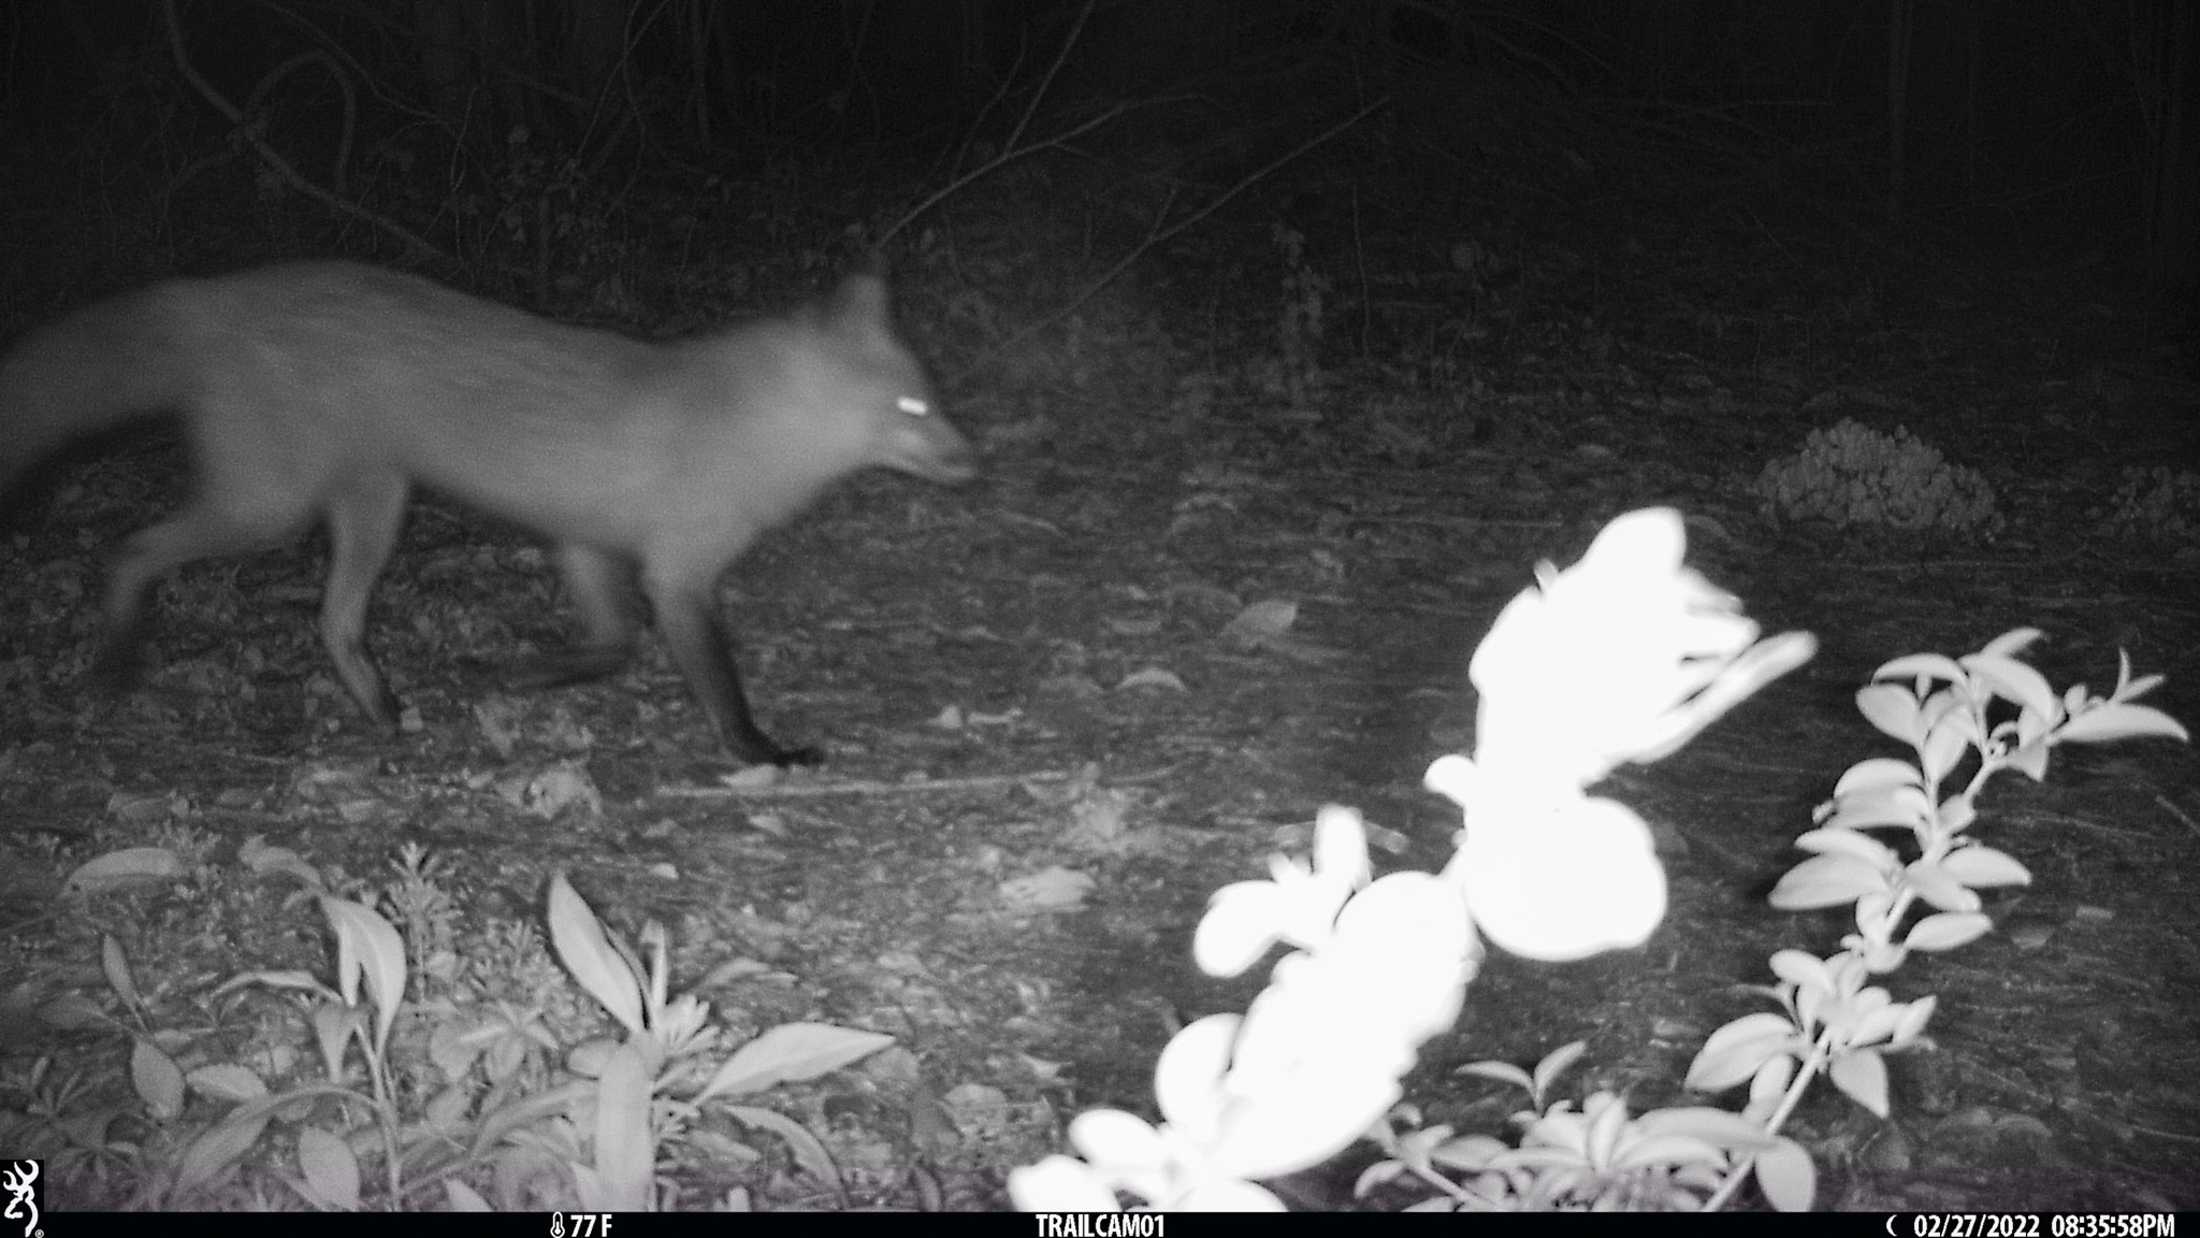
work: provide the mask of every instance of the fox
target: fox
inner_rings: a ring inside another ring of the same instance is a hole
[[[139,676],[151,591],[172,571],[192,561],[286,544],[319,523],[329,548],[318,632],[342,686],[368,720],[394,730],[402,710],[364,643],[370,593],[395,548],[411,493],[420,486],[544,537],[578,615],[579,640],[522,670],[522,683],[541,687],[614,674],[634,656],[641,627],[635,595],[728,753],[747,763],[797,767],[821,760],[820,748],[781,746],[755,722],[716,595],[719,579],[761,534],[793,518],[835,483],[874,466],[954,487],[979,475],[974,445],[942,415],[926,370],[894,326],[885,277],[859,269],[826,295],[790,311],[668,342],[564,323],[390,269],[344,261],[310,261],[160,283],[99,301],[30,332],[0,356],[0,494],[62,448],[150,413],[179,416],[193,484],[177,510],[126,537],[109,564],[90,676],[108,691],[126,691]]]

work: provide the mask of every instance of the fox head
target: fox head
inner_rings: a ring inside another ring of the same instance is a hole
[[[805,315],[808,341],[803,388],[809,393],[813,409],[835,419],[857,436],[845,445],[858,454],[857,467],[884,467],[942,484],[960,484],[978,476],[977,454],[968,439],[942,416],[937,397],[923,365],[903,341],[893,325],[886,283],[878,274],[864,272],[850,275]]]

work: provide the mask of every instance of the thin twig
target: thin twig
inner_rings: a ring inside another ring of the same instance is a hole
[[[1055,58],[1042,78],[1030,101],[1004,144],[1004,148],[1013,150],[1032,120],[1060,70],[1078,41],[1087,22],[1096,5],[1096,0],[1084,0],[1063,40]]]
[[[688,786],[659,788],[654,794],[659,798],[706,800],[736,798],[804,798],[840,795],[881,795],[993,789],[1033,783],[1064,782],[1076,776],[1074,772],[1040,771],[1023,774],[987,775],[908,782],[877,780],[861,780],[827,783],[771,783],[751,787],[731,786]]]
[[[1244,191],[1320,145],[1335,138],[1390,102],[1388,95],[1373,102],[1240,179],[1217,197],[1182,219],[1164,226],[1167,213],[1166,203],[1146,237],[1071,300],[1000,343],[990,346],[973,365],[981,364],[984,356],[1008,350],[1064,319],[1105,288],[1147,252],[1204,220]]]
[[[979,179],[1032,154],[1057,147],[1108,122],[1128,110],[1129,104],[1118,104],[1064,132],[1026,146],[1019,146],[1039,107],[1076,44],[1097,0],[1085,0],[1035,91],[1004,142],[1000,153],[969,172],[955,176],[948,184],[928,196],[880,233],[873,246],[883,246],[885,242],[951,195]]]
[[[881,232],[876,243],[880,245],[953,194],[1007,165],[1044,150],[1057,148],[1082,135],[1110,122],[1128,110],[1131,105],[1120,103],[1062,133],[1056,134],[1022,148],[1004,148],[1003,152],[973,170],[958,176],[926,198]]]
[[[423,255],[450,260],[438,247],[392,219],[344,200],[306,179],[247,123],[243,114],[195,70],[187,56],[174,0],[162,0],[173,57],[181,75],[205,101],[233,125],[235,136],[245,143],[275,175],[294,190],[335,211],[361,221],[397,237]]]
[[[1070,782],[1086,778],[1099,778],[1095,766],[1089,765],[1076,770],[1043,770],[1021,773],[930,779],[918,782],[866,780],[826,783],[773,783],[750,787],[716,786],[663,787],[654,792],[657,798],[708,800],[739,798],[805,798],[847,794],[882,795],[995,789],[1003,787]],[[1174,763],[1137,773],[1107,775],[1105,781],[1114,786],[1158,781],[1177,771],[1185,762]]]
[[[2179,809],[2177,805],[2165,796],[2157,793],[2155,797],[2156,802],[2177,819],[2189,830],[2200,836],[2200,826],[2189,816]]]
[[[343,98],[343,117],[338,148],[331,162],[331,183],[338,194],[347,192],[347,170],[357,124],[357,105],[353,86],[343,70],[327,52],[314,48],[296,54],[270,70],[255,85],[246,107],[257,110],[281,79],[300,66],[313,62],[322,66]]]

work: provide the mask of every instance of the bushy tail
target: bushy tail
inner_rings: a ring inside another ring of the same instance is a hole
[[[135,415],[181,408],[190,393],[191,369],[156,292],[133,293],[97,303],[25,335],[0,357],[0,496],[14,488],[26,471],[73,440],[107,429]]]

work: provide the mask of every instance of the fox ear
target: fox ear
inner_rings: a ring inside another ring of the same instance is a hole
[[[889,323],[889,299],[887,285],[881,269],[859,270],[844,277],[830,297],[827,306],[827,315],[837,325],[848,328],[885,328]]]

